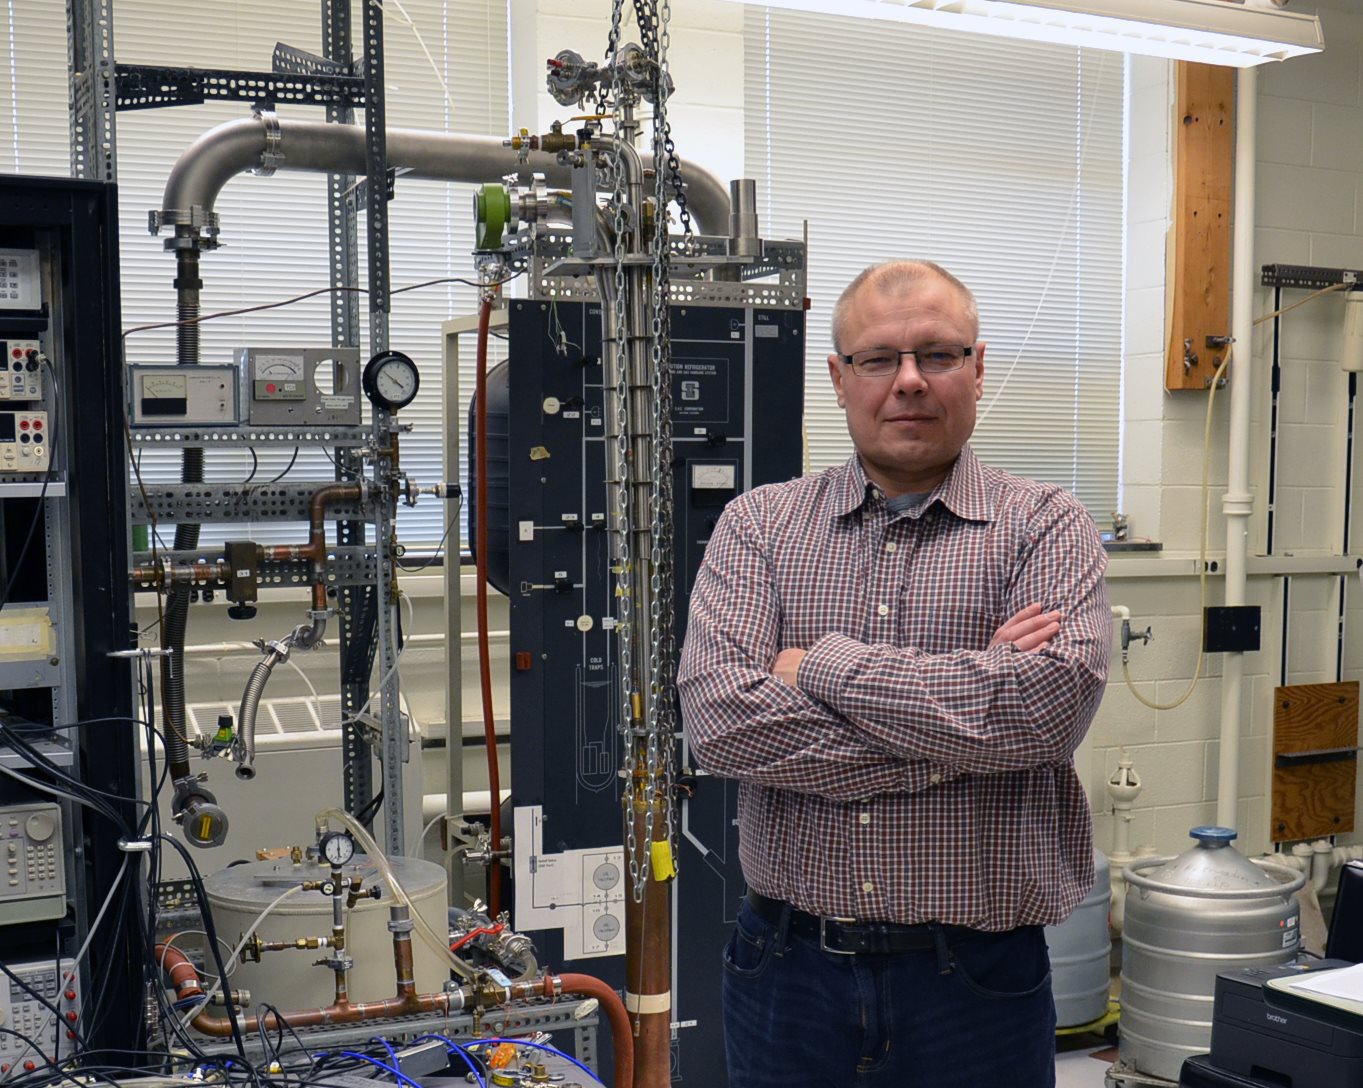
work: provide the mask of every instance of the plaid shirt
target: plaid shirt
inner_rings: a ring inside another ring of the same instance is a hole
[[[917,511],[895,515],[854,458],[818,475],[756,489],[731,501],[709,541],[691,601],[689,626],[678,681],[686,734],[698,764],[713,774],[739,780],[740,855],[745,878],[753,889],[815,914],[904,923],[936,921],[993,930],[1062,921],[1093,886],[1091,817],[1072,758],[1098,707],[1106,680],[1111,621],[1103,575],[1106,559],[1090,516],[1069,492],[983,466],[967,445],[948,476]],[[988,643],[1004,621],[1031,603],[1063,612],[1060,632],[1044,650],[1030,653]],[[778,651],[804,647],[797,687],[786,686],[769,671]]]

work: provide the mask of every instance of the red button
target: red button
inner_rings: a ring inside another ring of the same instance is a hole
[[[43,422],[40,420],[34,420],[32,423],[33,428],[36,430],[41,430],[43,426]]]
[[[65,1033],[68,1039],[76,1039],[76,1032],[73,1030],[69,1030]]]
[[[74,1011],[68,1011],[65,1015],[69,1022],[76,1022],[78,1018],[78,1013]]]
[[[67,1000],[72,1001],[76,1000],[77,996],[76,992],[71,989],[66,990],[64,995]]]
[[[25,419],[20,421],[19,426],[20,430],[28,430],[30,425],[29,421]]]
[[[36,1064],[32,1060],[24,1061],[24,1069],[27,1071],[32,1071],[36,1069]]]
[[[0,1064],[0,1073],[8,1073],[11,1067],[9,1064]]]
[[[273,383],[267,383],[266,390],[267,393],[272,394],[277,391],[277,386]]]

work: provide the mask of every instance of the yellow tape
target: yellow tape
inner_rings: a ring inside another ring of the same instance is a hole
[[[652,842],[651,847],[651,866],[654,879],[664,881],[672,879],[676,874],[670,842],[666,840]]]

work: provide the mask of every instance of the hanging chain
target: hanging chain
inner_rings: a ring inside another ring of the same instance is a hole
[[[636,765],[634,738],[635,705],[639,687],[635,684],[632,645],[635,618],[632,585],[632,541],[634,528],[631,513],[629,407],[629,355],[626,324],[627,296],[625,261],[629,211],[626,165],[618,142],[626,136],[621,130],[626,93],[619,66],[611,63],[610,100],[614,111],[615,137],[607,155],[612,181],[613,266],[611,303],[614,310],[612,357],[615,369],[614,391],[616,523],[612,528],[615,542],[614,558],[616,618],[615,636],[618,648],[620,711],[619,731],[622,737],[626,860],[636,901],[641,900],[649,869],[649,848],[646,842],[640,850],[633,811]],[[624,0],[613,0],[608,60],[613,61],[618,47]]]
[[[653,385],[652,536],[654,564],[652,594],[654,608],[652,650],[653,719],[649,731],[650,799],[662,797],[666,832],[675,869],[678,857],[674,800],[676,729],[674,674],[676,655],[674,605],[675,584],[674,571],[672,435],[672,369],[670,323],[670,256],[667,211],[669,183],[676,180],[671,170],[664,168],[664,148],[670,141],[667,113],[669,86],[667,68],[670,13],[669,0],[662,0],[656,20],[656,76],[654,124],[655,204],[653,271],[652,362]],[[656,827],[650,812],[650,833]]]

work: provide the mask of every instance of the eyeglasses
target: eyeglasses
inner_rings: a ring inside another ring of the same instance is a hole
[[[904,356],[913,356],[920,372],[924,374],[939,374],[959,370],[973,353],[973,346],[946,344],[934,344],[918,349],[901,351],[887,348],[869,349],[838,357],[860,377],[879,378],[889,377],[898,373]]]

